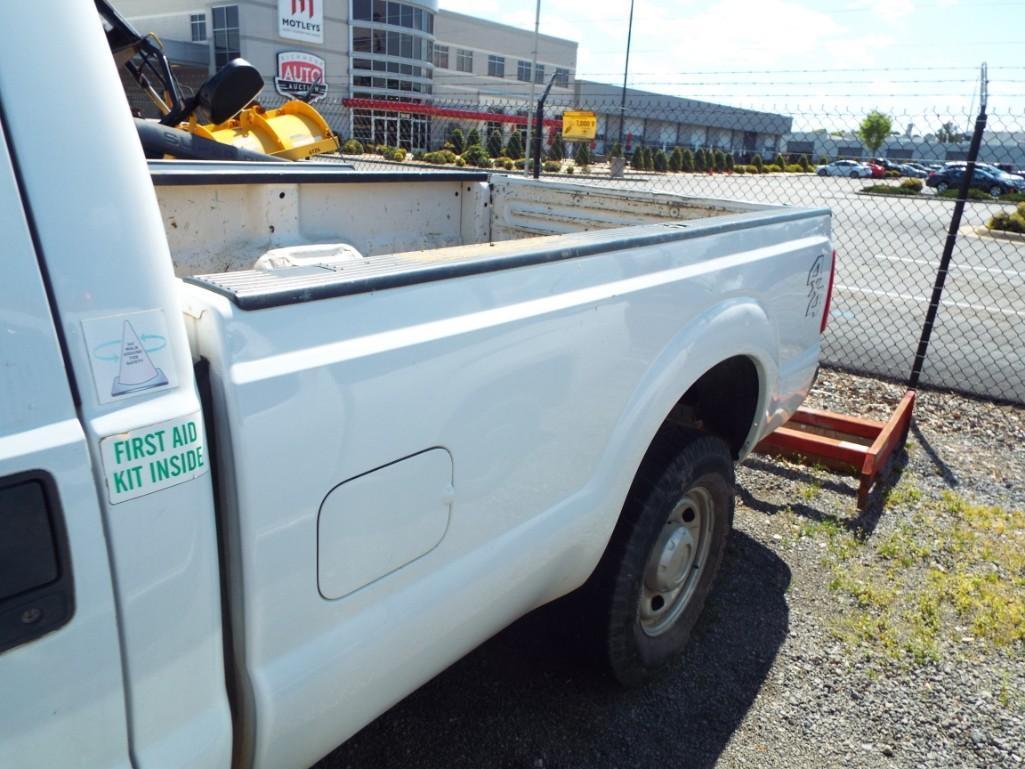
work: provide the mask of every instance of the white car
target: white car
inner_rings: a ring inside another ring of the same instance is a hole
[[[838,160],[823,166],[820,166],[816,172],[819,176],[843,176],[853,178],[868,178],[872,176],[872,171],[867,165],[851,160]]]

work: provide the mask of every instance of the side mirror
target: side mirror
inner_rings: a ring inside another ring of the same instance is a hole
[[[209,114],[212,123],[220,124],[236,115],[259,94],[264,85],[263,77],[255,67],[243,59],[238,58],[229,62],[202,85],[196,95],[194,104]]]

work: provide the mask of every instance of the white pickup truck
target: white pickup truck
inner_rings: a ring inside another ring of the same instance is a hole
[[[92,4],[78,1],[41,20],[30,3],[8,7],[0,55],[0,223],[5,242],[0,290],[0,767],[279,769],[307,767],[461,656],[530,610],[581,588],[573,605],[615,677],[630,684],[651,677],[682,649],[713,581],[733,515],[733,464],[796,409],[814,380],[834,261],[829,212],[626,192],[480,173],[358,173],[328,164],[147,162]]]

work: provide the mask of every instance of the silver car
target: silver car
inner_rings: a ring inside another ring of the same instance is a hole
[[[816,173],[820,176],[841,176],[853,178],[867,178],[872,176],[872,171],[868,166],[853,160],[838,160],[817,168]]]

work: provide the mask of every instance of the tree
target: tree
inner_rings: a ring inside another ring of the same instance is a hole
[[[707,168],[707,158],[705,150],[703,148],[699,148],[695,154],[694,163],[694,167],[697,172],[704,172]]]
[[[732,172],[735,167],[735,157],[731,154],[726,155],[726,169]]]
[[[654,157],[651,149],[647,147],[643,148],[644,157],[644,171],[654,171]]]
[[[695,169],[694,153],[689,149],[683,151],[681,169],[684,172],[693,172]]]
[[[521,159],[524,155],[521,134],[519,131],[513,131],[509,139],[506,149],[506,156],[514,160]]]
[[[609,158],[619,158],[623,157],[623,154],[621,146],[618,141],[612,145],[612,146],[609,152]]]
[[[634,152],[631,158],[631,166],[634,170],[643,171],[644,169],[643,148],[637,148]]]
[[[670,171],[675,172],[680,172],[683,167],[683,152],[679,147],[675,147],[669,157],[668,162]]]
[[[557,132],[551,145],[548,152],[548,157],[553,160],[561,160],[565,158],[566,154],[565,145],[562,137],[561,132]]]
[[[808,156],[805,154],[801,154],[799,158],[799,164],[803,172],[809,172],[811,165]]]
[[[448,140],[453,146],[453,152],[458,155],[464,151],[466,145],[463,134],[460,128],[456,127],[450,131]]]
[[[962,140],[962,136],[955,123],[948,121],[942,125],[940,129],[937,130],[936,135],[938,141],[944,144],[957,142]]]
[[[760,154],[755,154],[752,158],[751,164],[756,167],[758,173],[762,173],[764,162]]]
[[[666,172],[669,167],[669,163],[665,153],[662,149],[658,149],[654,154],[653,160],[654,170],[660,172]]]
[[[586,168],[591,162],[589,147],[587,141],[577,142],[577,145],[574,157],[576,165]]]
[[[468,147],[474,145],[481,145],[481,137],[478,130],[475,126],[469,132],[466,138],[466,144]]]
[[[713,160],[715,170],[719,172],[725,171],[726,166],[725,155],[722,151],[718,149],[714,151]]]
[[[784,170],[787,164],[786,159],[781,153],[778,153],[776,157],[773,161],[775,165],[779,166],[780,170]]]
[[[486,148],[489,154],[493,157],[498,157],[502,155],[502,133],[496,129],[491,132],[488,138]]]
[[[874,109],[862,121],[858,129],[858,137],[868,150],[870,155],[875,155],[882,144],[892,131],[892,118]]]

